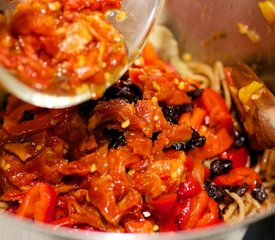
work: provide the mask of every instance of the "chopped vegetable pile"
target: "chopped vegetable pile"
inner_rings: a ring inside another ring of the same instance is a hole
[[[111,76],[117,71],[125,65],[127,53],[123,37],[108,21],[104,14],[110,9],[121,9],[121,0],[103,0],[89,1],[79,0],[75,1],[69,0],[54,0],[49,1],[37,0],[27,0],[17,5],[14,11],[6,14],[5,18],[0,13],[0,63],[18,77],[22,81],[28,85],[38,90],[56,94],[62,94],[69,95],[77,92],[86,91],[91,87],[99,98],[105,88],[105,84],[111,82]]]
[[[58,227],[68,227],[91,231],[146,232],[160,232],[184,230],[204,227],[224,222],[224,213],[228,205],[234,201],[229,193],[232,192],[239,196],[249,193],[260,203],[264,202],[267,196],[260,177],[253,169],[246,167],[249,159],[249,153],[241,132],[234,128],[233,119],[222,96],[210,88],[202,89],[198,81],[182,78],[171,65],[159,59],[154,52],[152,47],[149,43],[144,50],[140,64],[132,66],[126,74],[114,85],[107,90],[102,98],[96,101],[92,100],[75,107],[60,110],[39,108],[23,102],[12,96],[8,97],[3,117],[3,123],[0,133],[0,174],[1,200],[7,202],[9,206],[6,211],[19,216],[54,225]],[[206,164],[207,160],[212,160],[210,164]]]

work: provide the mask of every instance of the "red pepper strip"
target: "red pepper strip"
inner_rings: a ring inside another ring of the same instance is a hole
[[[200,99],[201,102],[203,106],[207,111],[209,113],[210,121],[210,126],[214,126],[218,128],[224,127],[230,132],[232,131],[233,127],[233,121],[225,102],[223,98],[220,94],[209,88],[206,88],[203,93]]]
[[[191,205],[191,201],[190,198],[186,198],[188,199],[181,199],[180,201],[176,202],[170,213],[160,216],[160,232],[169,232],[173,231],[174,232],[179,230],[182,224],[186,223],[191,213],[190,209]]]
[[[223,159],[230,159],[233,163],[233,168],[241,167],[245,167],[249,159],[249,153],[246,147],[243,147],[236,149],[232,147],[222,153],[220,157]]]
[[[191,213],[192,209],[191,208],[191,198],[187,198],[189,199],[185,199],[182,201],[180,201],[177,210],[178,215],[174,218],[174,222],[176,222],[178,226],[178,230],[182,230],[186,229],[185,225],[189,220]],[[176,221],[177,219],[177,223]]]
[[[177,193],[178,193],[179,198],[188,198],[192,197],[197,194],[201,191],[201,185],[193,178],[191,177],[184,182],[180,184],[179,188]]]
[[[205,176],[205,172],[204,168],[205,168],[201,161],[194,160],[193,163],[193,168],[190,173],[190,177],[192,177],[194,179],[202,186],[204,182]]]
[[[142,54],[142,56],[144,60],[145,65],[153,66],[165,72],[169,72],[169,68],[167,64],[158,57],[154,49],[152,44],[151,43],[147,43],[144,48]]]
[[[162,195],[159,197],[155,199],[152,199],[151,204],[154,209],[155,209],[156,213],[161,215],[169,213],[173,207],[176,202],[177,198],[177,194],[175,193],[170,193],[172,194],[168,194]]]
[[[190,209],[190,216],[186,222],[181,225],[181,230],[189,229],[193,229],[196,225],[199,220],[202,216],[207,206],[208,202],[208,196],[206,192],[205,191],[201,191],[199,194],[191,198]]]
[[[56,193],[54,189],[51,185],[42,182],[38,182],[28,190],[23,199],[18,209],[17,214],[18,215],[26,218],[30,218],[36,221],[38,221],[48,223],[52,221],[53,220],[54,212],[56,204]]]
[[[196,129],[194,130],[198,131],[200,127],[203,123],[205,119],[206,114],[207,114],[205,110],[202,108],[197,107],[193,110],[192,114],[191,119],[190,121],[192,125],[191,125],[193,129]]]
[[[184,165],[185,166],[187,171],[189,172],[192,171],[192,170],[194,166],[194,161],[190,156],[186,155],[186,159]]]
[[[241,185],[245,183],[249,185],[251,191],[252,190],[255,188],[255,185],[257,182],[260,183],[262,182],[261,178],[253,169],[245,167],[239,167],[237,168],[233,168],[228,174],[222,175],[215,177],[214,181],[213,181],[216,185],[231,186]]]
[[[198,131],[201,126],[203,123],[205,119],[207,113],[204,109],[199,107],[195,107],[192,112],[192,113],[189,112],[182,114],[179,120],[179,123],[185,123],[189,126]]]
[[[218,205],[213,199],[209,197],[207,207],[210,212],[205,214],[204,215],[198,222],[196,225],[196,228],[208,226],[219,223],[223,222],[223,220],[219,218],[219,210]]]
[[[190,158],[191,157],[195,159],[202,160],[216,156],[220,154],[229,148],[233,143],[233,139],[232,137],[225,128],[221,128],[216,134],[214,134],[208,131],[205,135],[206,139],[206,142],[204,146],[200,148],[195,150],[191,150],[188,154],[190,154]]]

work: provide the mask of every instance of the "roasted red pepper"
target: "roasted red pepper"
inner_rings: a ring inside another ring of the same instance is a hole
[[[221,158],[226,159],[228,159],[232,161],[233,163],[232,167],[234,168],[239,167],[245,167],[248,161],[249,157],[249,153],[246,147],[243,147],[236,149],[232,147],[230,148],[221,154]]]
[[[36,221],[47,223],[51,222],[53,219],[56,202],[56,193],[54,189],[51,185],[42,182],[38,182],[29,189],[25,195],[17,211],[17,215],[23,217],[32,219]]]
[[[145,65],[153,66],[157,66],[157,68],[162,70],[164,71],[168,71],[168,67],[167,64],[158,57],[151,43],[147,43],[142,52],[142,56],[144,60]]]
[[[192,197],[201,191],[201,187],[200,184],[193,178],[191,177],[184,182],[180,184],[179,188],[177,193],[180,198],[187,198]]]
[[[191,229],[195,227],[203,227],[222,222],[223,221],[222,217],[219,212],[219,208],[217,203],[211,198],[207,194],[204,190],[200,190],[199,192],[195,193],[190,197],[183,198],[176,202],[171,210],[169,214],[161,216],[160,223],[160,232],[166,232],[180,230],[184,230]]]
[[[177,199],[177,194],[175,193],[170,193],[172,194],[161,195],[161,196],[157,198],[152,200],[151,203],[151,204],[155,210],[158,214],[166,214],[170,212]]]
[[[233,123],[232,118],[229,112],[229,110],[223,98],[220,94],[209,88],[206,88],[203,93],[200,99],[200,101],[202,105],[207,111],[209,115],[210,126],[213,126],[219,128],[225,127],[228,131],[232,132]]]
[[[198,131],[202,124],[204,123],[207,113],[205,109],[199,107],[195,107],[192,111],[193,112],[188,112],[181,115],[179,122],[179,123],[183,123],[187,124],[197,131]]]
[[[190,156],[195,159],[201,160],[219,155],[220,154],[227,150],[233,143],[233,139],[226,128],[222,128],[216,133],[209,132],[205,132],[206,142],[204,146],[199,149],[197,149],[194,151],[190,151]]]
[[[213,181],[216,185],[231,186],[239,186],[245,183],[249,185],[250,190],[253,190],[255,187],[256,183],[260,183],[262,182],[261,178],[253,169],[245,167],[239,167],[237,168],[233,168],[228,174],[222,175],[215,177],[214,181]]]
[[[207,209],[209,212],[204,214],[202,218],[200,219],[196,225],[196,228],[208,226],[219,223],[223,222],[222,216],[220,215],[219,210],[218,204],[213,199],[209,197],[208,200]]]
[[[207,193],[203,190],[201,192],[191,198],[190,205],[190,213],[189,211],[190,216],[184,221],[183,219],[180,224],[180,229],[183,230],[190,229],[194,228],[203,215],[207,206],[209,197],[208,197]]]

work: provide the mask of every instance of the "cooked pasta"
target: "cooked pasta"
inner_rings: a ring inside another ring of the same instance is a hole
[[[250,193],[245,193],[244,197],[240,197],[235,193],[226,192],[235,200],[233,203],[226,207],[225,211],[224,220],[231,223],[236,221],[242,221],[246,216],[252,217],[266,210],[270,209],[272,203],[275,203],[275,195],[272,191],[275,184],[275,149],[266,149],[263,154],[259,155],[258,163],[255,169],[261,175],[264,180],[263,184],[266,188],[270,198],[262,204],[253,198]],[[224,96],[227,107],[230,109],[232,108],[232,102],[231,97],[226,80],[223,63],[220,61],[215,62],[213,66],[200,62],[188,61],[185,64],[184,59],[180,61],[178,50],[173,49],[172,52],[175,54],[170,55],[170,61],[181,75],[185,77],[189,77],[198,81],[202,84],[203,87],[210,87]],[[157,41],[159,34],[166,37],[162,37],[169,46],[168,51],[172,48],[179,48],[174,42],[173,35],[168,28],[161,26],[157,26],[154,33],[157,37],[152,37],[152,40]],[[215,159],[208,159],[203,164],[210,169],[210,163]],[[160,41],[157,45],[153,43],[155,47],[162,46]],[[165,52],[163,57],[167,59],[168,52]],[[223,209],[225,205],[221,204],[219,208]],[[157,51],[162,51],[165,49],[162,48]],[[173,42],[174,44],[169,44],[169,42]]]

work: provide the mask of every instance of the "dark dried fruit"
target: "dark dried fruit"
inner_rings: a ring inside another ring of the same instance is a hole
[[[258,182],[252,192],[252,196],[259,202],[261,203],[263,202],[268,198],[267,193],[265,187],[261,184],[259,183]]]
[[[234,192],[239,196],[241,197],[242,196],[249,190],[249,185],[245,183],[240,186],[231,186],[227,188],[230,192]]]
[[[2,126],[4,122],[4,111],[1,111],[0,109],[0,126]]]
[[[193,85],[195,88],[195,90],[187,92],[187,95],[193,99],[191,100],[194,100],[199,97],[203,94],[203,89],[198,88],[197,86]]]
[[[138,100],[142,99],[142,93],[140,89],[128,79],[126,80],[124,80],[120,79],[119,81],[108,88],[105,92],[102,99],[103,101],[107,101],[113,99],[124,99],[128,102],[130,103],[135,102],[135,104]]]
[[[8,101],[7,102],[9,95],[6,95],[2,101],[2,103],[0,109],[5,113]]]
[[[117,149],[120,146],[124,146],[126,145],[126,141],[125,136],[123,131],[120,131],[116,129],[109,129],[105,128],[103,132],[106,137],[111,139],[110,140],[108,145],[108,149],[115,148],[113,149]]]
[[[228,173],[232,168],[233,162],[231,160],[223,159],[218,159],[213,161],[212,161],[210,165],[210,179],[212,179],[216,176]]]
[[[222,211],[219,207],[218,210],[218,218],[219,220],[223,220],[223,216]]]
[[[185,142],[181,142],[172,144],[170,148],[171,149],[175,149],[173,150],[179,151],[181,150],[186,152],[187,151],[201,147],[205,144],[206,138],[207,137],[201,136],[194,130],[193,129],[192,137],[189,141]]]
[[[131,81],[129,74],[129,71],[127,71],[121,76],[120,80],[125,81]]]
[[[239,148],[243,146],[245,144],[246,140],[245,134],[239,131],[235,130],[234,130],[233,134],[233,138],[234,142],[233,145],[235,148]]]
[[[90,115],[90,114],[95,107],[97,102],[96,100],[91,100],[87,101],[79,105],[78,110],[78,112],[81,116],[86,117],[84,116],[89,117]]]
[[[179,119],[182,114],[186,112],[190,112],[193,108],[193,105],[188,103],[189,104],[177,105],[166,105],[165,103],[161,103],[159,104],[162,109],[163,114],[167,122],[168,122],[171,124],[178,124]]]
[[[208,193],[209,197],[213,198],[216,202],[221,203],[221,202],[232,203],[233,201],[233,200],[226,192],[222,186],[217,186],[213,184],[209,181],[205,181],[204,184],[204,188],[207,193]]]
[[[162,132],[160,131],[156,132],[155,131],[152,135],[152,141],[156,141],[158,137],[158,135]]]
[[[29,110],[24,110],[23,116],[21,120],[24,121],[30,121],[34,119],[35,117],[35,115],[33,111]]]

